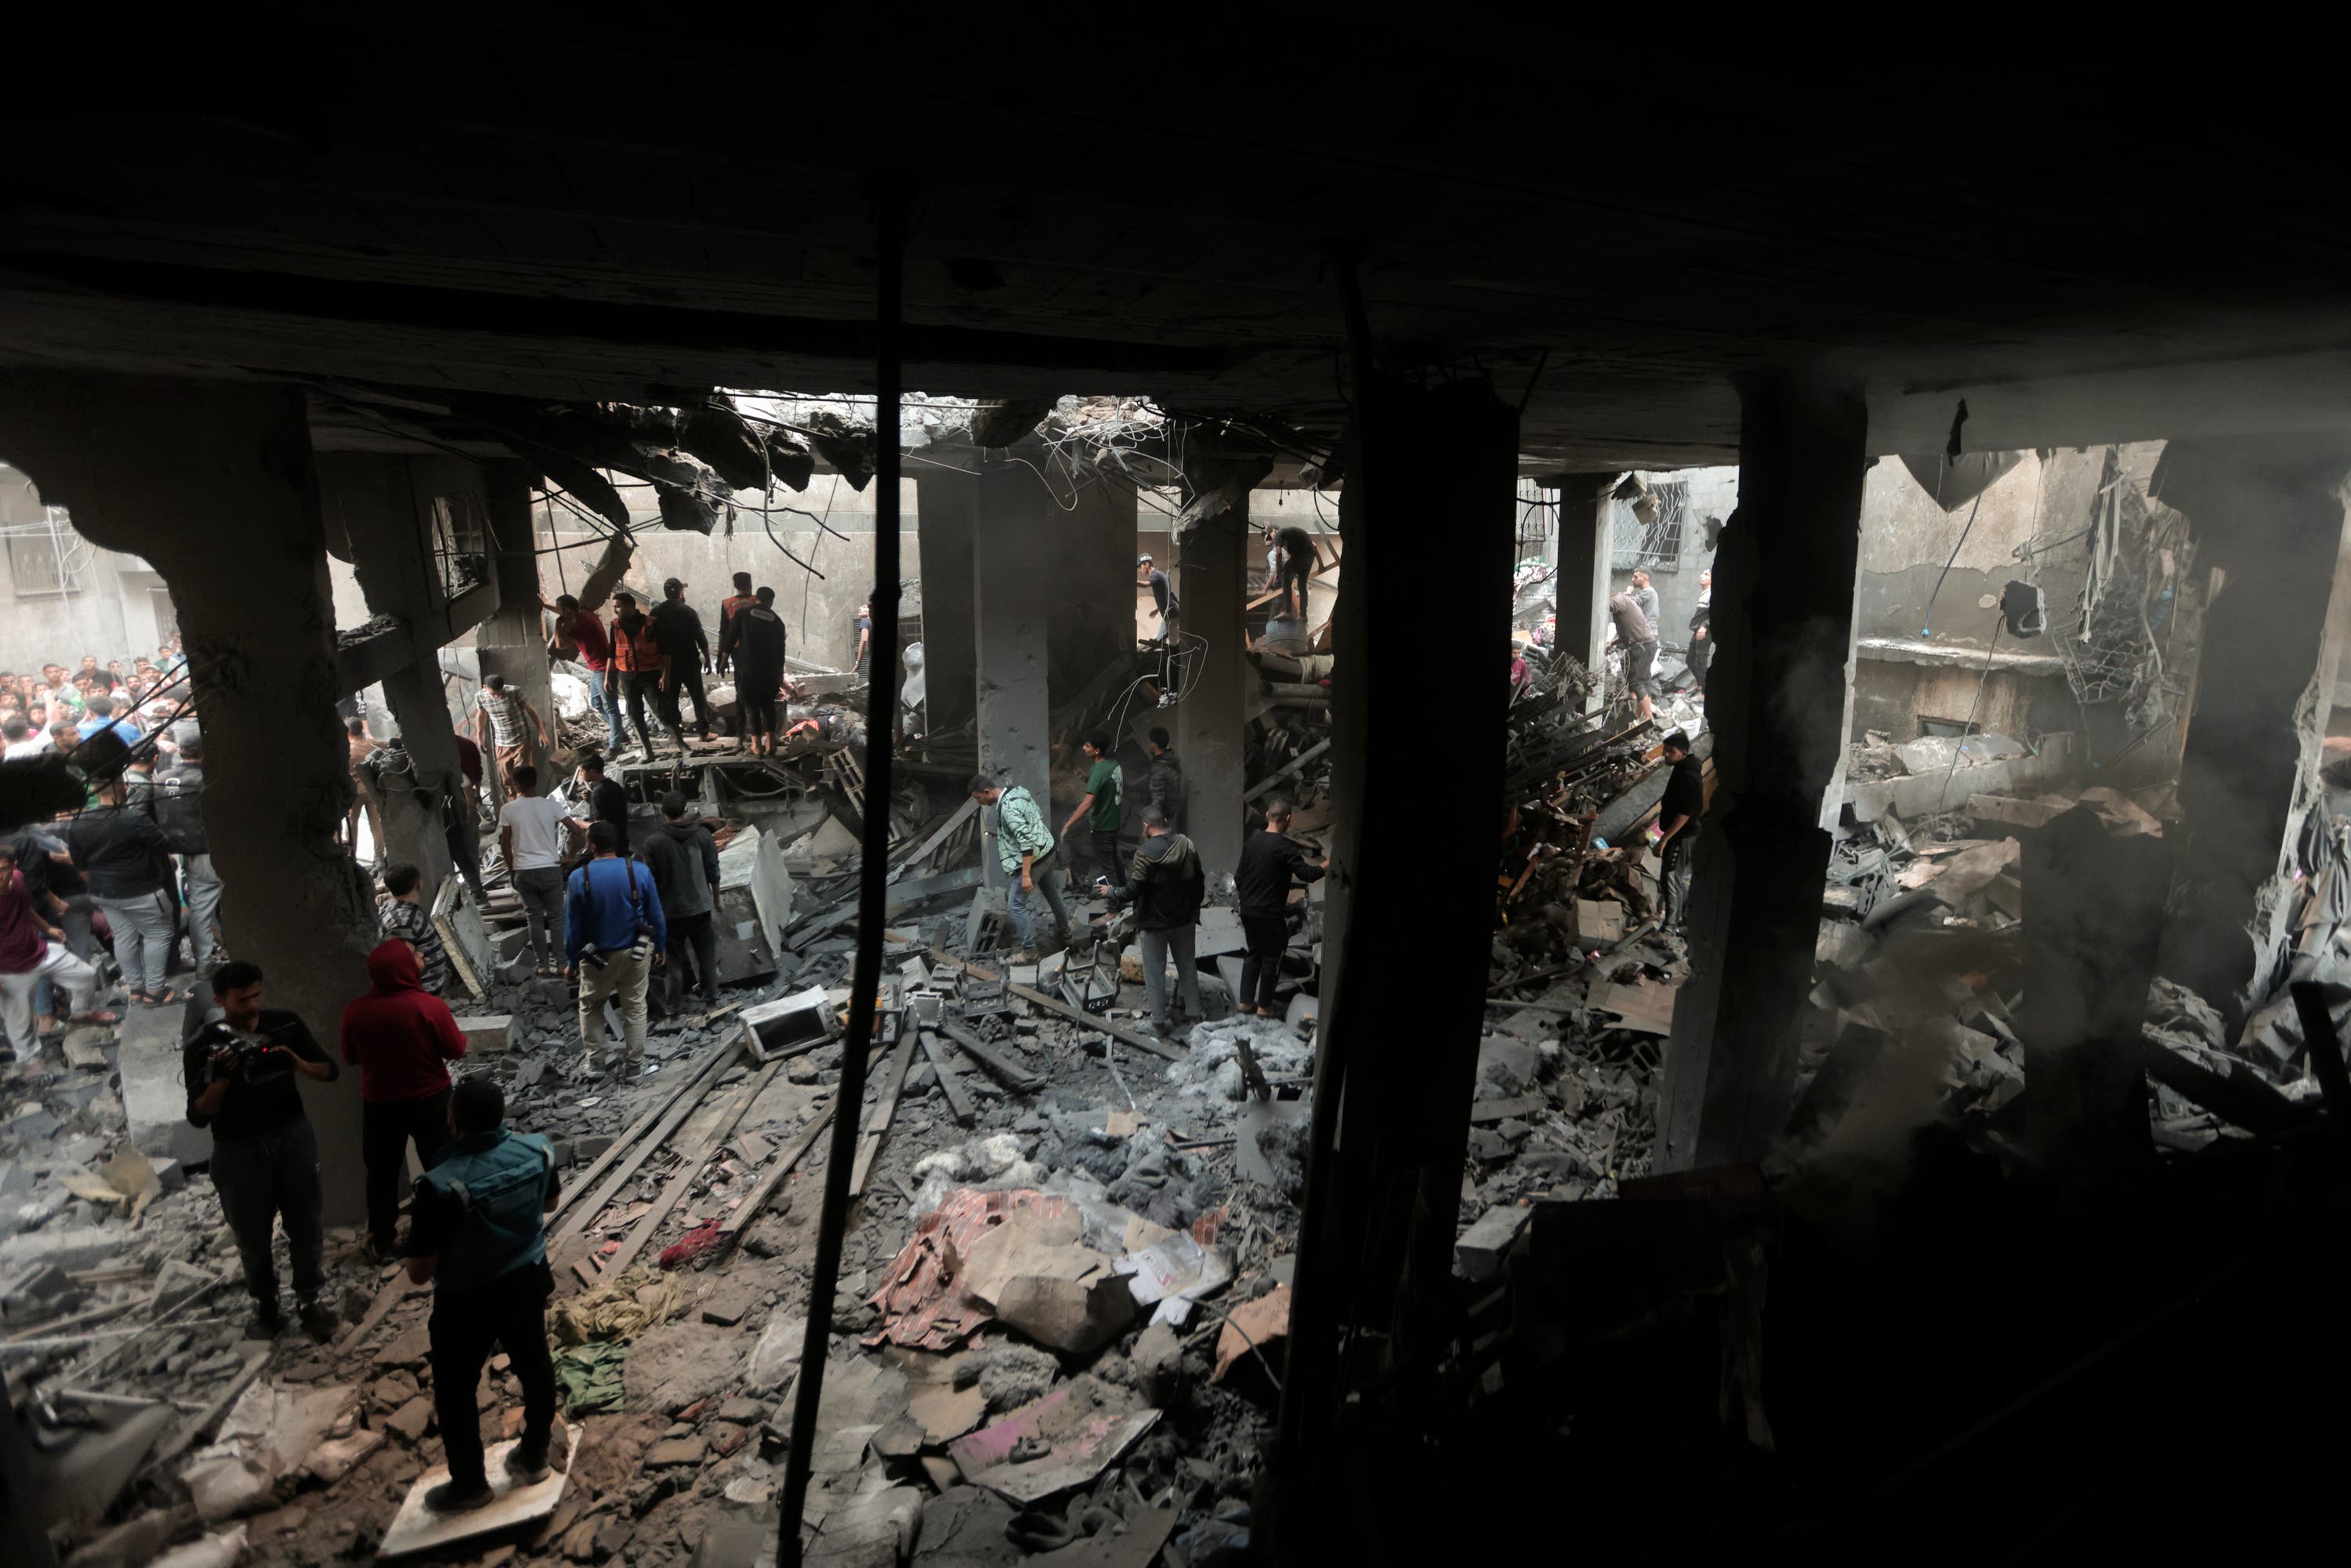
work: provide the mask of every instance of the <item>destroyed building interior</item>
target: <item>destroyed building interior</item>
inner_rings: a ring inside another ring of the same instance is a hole
[[[110,46],[123,93],[35,90],[0,256],[0,985],[13,1054],[0,1084],[0,1530],[10,1565],[574,1564],[1413,1563],[1521,1551],[1771,1549],[2031,1559],[2258,1541],[2280,1494],[2341,1450],[2327,1318],[2351,1150],[2351,350],[2340,216],[2294,197],[2253,131],[2201,112],[2125,127],[2072,98],[2018,107],[1959,158],[1888,96],[1882,131],[1797,109],[1582,132],[1462,77],[1393,119],[1252,98],[1165,62],[1044,71],[1002,45],[914,44],[852,82],[809,50],[788,105],[729,42],[635,44],[477,19],[336,25],[333,92],[250,56],[185,69],[159,39]],[[2059,154],[2116,188],[2021,189],[2011,167]],[[534,1151],[528,1213],[480,1196],[509,1150]],[[659,106],[586,117],[624,65]],[[2195,217],[2123,247],[2115,213]],[[2294,208],[2248,246],[2220,216]]]

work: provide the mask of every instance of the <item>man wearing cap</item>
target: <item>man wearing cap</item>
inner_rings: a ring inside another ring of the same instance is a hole
[[[698,615],[684,600],[684,581],[673,577],[664,582],[664,601],[650,614],[652,634],[661,658],[663,717],[674,731],[683,736],[682,695],[692,696],[701,740],[713,739],[709,708],[701,676],[712,664],[711,649]]]

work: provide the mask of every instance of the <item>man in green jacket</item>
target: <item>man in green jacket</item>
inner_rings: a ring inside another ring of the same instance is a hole
[[[1029,791],[1019,785],[1005,786],[983,774],[972,779],[969,792],[980,804],[997,808],[997,842],[1000,870],[1011,882],[1008,901],[1022,947],[1008,958],[1009,963],[1033,963],[1038,948],[1033,931],[1034,904],[1040,898],[1054,916],[1056,946],[1065,945],[1072,924],[1055,873],[1060,870],[1056,842]]]

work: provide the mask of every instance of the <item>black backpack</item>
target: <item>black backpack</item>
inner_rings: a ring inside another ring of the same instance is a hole
[[[151,811],[172,852],[197,855],[209,852],[201,809],[204,785],[202,767],[187,766],[171,769],[153,781]]]

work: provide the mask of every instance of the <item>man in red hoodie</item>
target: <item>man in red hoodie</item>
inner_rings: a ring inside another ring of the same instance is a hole
[[[394,938],[376,946],[367,960],[372,989],[347,1006],[340,1025],[340,1055],[361,1072],[362,1151],[371,1246],[379,1261],[396,1258],[396,1225],[408,1144],[414,1141],[420,1164],[429,1168],[449,1134],[447,1117],[452,1082],[445,1063],[464,1057],[467,1043],[446,1003],[423,988],[420,964],[412,946]]]

